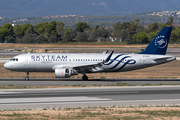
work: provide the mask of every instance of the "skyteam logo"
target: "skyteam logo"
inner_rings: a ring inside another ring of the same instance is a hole
[[[119,71],[125,67],[126,65],[130,64],[134,64],[137,62],[135,60],[131,58],[132,57],[125,54],[119,54],[121,55],[117,55],[115,58],[110,60],[110,62],[106,63],[102,63],[106,66],[111,66],[109,69],[116,71]],[[115,64],[112,66],[110,65]]]
[[[167,45],[167,38],[166,40],[165,36],[157,36],[155,40],[155,46],[158,46],[160,48],[165,48]]]

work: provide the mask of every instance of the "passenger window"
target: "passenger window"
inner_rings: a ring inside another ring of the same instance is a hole
[[[16,60],[17,61],[18,61],[17,57]]]

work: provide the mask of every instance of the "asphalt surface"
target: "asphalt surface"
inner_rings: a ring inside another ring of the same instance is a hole
[[[165,86],[157,87],[159,86],[155,87],[116,87],[94,88],[74,88],[46,89],[29,89],[7,90],[0,90],[0,110],[9,109],[31,109],[54,108],[77,107],[100,106],[128,106],[149,105],[154,106],[159,105],[163,105],[180,104],[180,86]]]
[[[180,85],[180,79],[91,79],[87,80],[77,79],[61,79],[57,78],[49,79],[36,79],[30,78],[30,80],[28,81],[23,80],[25,79],[2,79],[1,77],[0,82],[0,86],[7,85],[9,85],[13,84],[15,86],[19,85],[24,86],[94,86],[109,85],[113,85],[111,86],[121,83],[125,83],[133,85],[142,85],[149,84],[154,85],[167,84],[174,85],[172,84]]]
[[[9,51],[0,51],[0,56],[15,56],[21,54],[25,54],[23,52],[19,52]]]

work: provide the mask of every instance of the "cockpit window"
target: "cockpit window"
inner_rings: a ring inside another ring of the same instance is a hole
[[[9,61],[15,61],[15,58],[13,58]]]
[[[9,61],[18,61],[18,58],[13,58]]]

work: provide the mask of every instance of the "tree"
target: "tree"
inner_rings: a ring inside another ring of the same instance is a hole
[[[161,23],[160,25],[159,23],[159,27],[158,30],[161,31],[164,27],[168,27],[169,25]]]
[[[56,35],[51,35],[48,40],[49,43],[54,43],[58,41],[58,39]]]
[[[7,43],[15,43],[16,42],[14,37],[11,35],[8,36],[7,37],[6,35],[5,40],[7,40]]]
[[[101,27],[97,29],[97,36],[100,37],[107,38],[109,36],[109,32],[101,26]]]
[[[175,31],[173,31],[171,32],[170,41],[174,42],[178,41],[178,39]]]
[[[114,25],[113,26],[113,36],[119,39],[122,39],[123,41],[126,40],[128,41],[130,40],[127,40],[128,34],[128,29],[129,29],[131,25],[131,21],[129,22],[125,22],[121,24],[121,22],[119,22]]]
[[[20,37],[20,38],[24,36],[26,31],[28,28],[29,27],[23,24],[21,25],[16,25],[13,30],[14,33],[16,37]]]
[[[56,22],[55,21],[51,21],[51,22],[44,26],[44,33],[47,40],[51,35],[56,36],[57,35],[56,28]]]
[[[79,32],[83,32],[85,28],[91,27],[86,23],[84,22],[78,22],[75,27],[75,30]]]
[[[70,29],[66,29],[64,35],[62,37],[63,42],[72,42],[73,40],[73,38],[74,40],[77,35],[77,32],[74,30]]]
[[[127,29],[128,35],[127,37],[130,39],[132,39],[132,36],[136,33],[137,27],[140,21],[139,19],[135,19],[132,23],[130,20],[130,27]],[[129,42],[128,40],[127,42]]]
[[[55,27],[56,28],[55,24],[48,23],[45,27],[44,25],[45,32],[44,30],[45,34],[51,35],[52,31],[56,32],[56,31]]]
[[[41,34],[35,38],[35,43],[48,43],[47,39],[45,38],[43,34]]]
[[[148,38],[146,34],[147,33],[142,32],[141,33],[135,34],[133,35],[132,40],[133,38],[133,43],[144,44],[144,43],[148,43]]]
[[[25,34],[22,38],[22,43],[36,43],[37,34]]]
[[[0,42],[4,42],[5,38],[5,36],[7,36],[9,32],[10,31],[6,28],[0,26]]]
[[[148,32],[154,32],[158,30],[158,25],[156,21],[155,23],[154,23],[150,25],[148,25]]]
[[[45,26],[49,23],[46,22],[44,23],[40,23],[35,25],[34,27],[34,31],[39,34],[44,34],[45,28]]]
[[[34,34],[34,28],[30,23],[26,23],[28,24],[25,24],[27,28],[25,32],[25,34]]]
[[[7,28],[9,31],[7,35],[11,35],[12,37],[13,33],[13,26],[11,24],[7,23],[4,25],[4,28]]]
[[[174,19],[172,15],[170,18],[169,16],[169,19],[166,23],[166,25],[168,25],[172,27],[173,25],[173,19]]]
[[[177,37],[178,40],[180,40],[180,28],[176,28],[175,33]]]
[[[148,41],[151,42],[156,36],[159,32],[160,31],[154,31],[156,32],[152,32],[148,34]]]
[[[96,30],[100,27],[98,26],[94,26],[93,28],[92,26],[92,30]]]
[[[61,38],[63,36],[64,32],[64,28],[65,24],[62,22],[57,22],[56,26],[56,30],[59,38]]]
[[[91,34],[88,39],[88,42],[94,42],[98,40],[97,36],[98,37],[96,30],[93,30],[91,33]]]
[[[76,37],[75,40],[78,42],[87,42],[87,38],[88,40],[86,33],[84,32],[79,32]]]

